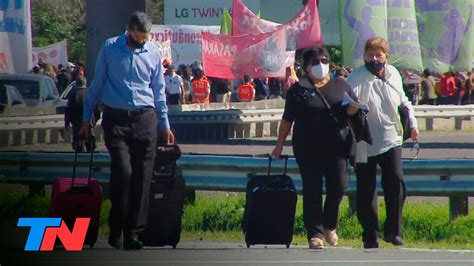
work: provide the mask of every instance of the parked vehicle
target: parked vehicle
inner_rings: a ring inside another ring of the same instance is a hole
[[[0,107],[26,107],[26,105],[25,101],[20,93],[17,89],[17,88],[11,85],[0,85]]]
[[[61,101],[59,99],[59,94],[55,84],[53,80],[49,77],[44,75],[26,74],[0,74],[0,85],[10,85],[15,87],[19,92],[22,96],[25,102],[27,107],[58,107],[62,105]]]

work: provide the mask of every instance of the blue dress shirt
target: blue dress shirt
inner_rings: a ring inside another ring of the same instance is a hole
[[[133,50],[127,46],[126,35],[123,35],[106,40],[102,46],[97,59],[94,78],[88,89],[87,95],[84,101],[84,109],[83,122],[89,122],[91,118],[94,107],[101,102],[108,107],[125,110],[135,110],[147,107],[151,107],[155,108],[159,123],[161,129],[169,129],[168,112],[168,108],[166,104],[165,87],[165,82],[162,69],[161,60],[158,47],[149,41],[145,43],[143,48]]]

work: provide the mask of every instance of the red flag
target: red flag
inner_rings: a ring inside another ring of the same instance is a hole
[[[317,0],[309,0],[305,6],[291,19],[282,25],[269,21],[261,19],[258,17],[239,0],[233,0],[232,13],[232,34],[236,36],[246,34],[259,34],[273,31],[281,26],[286,29],[287,41],[287,50],[293,50],[322,45],[322,34],[320,28],[319,18],[317,4]]]
[[[241,79],[245,75],[252,77],[285,77],[285,56],[286,37],[284,29],[282,28],[273,32],[256,35],[250,35],[234,36],[215,34],[204,32],[202,34],[202,59],[205,72],[207,76],[229,79]]]
[[[274,31],[278,26],[281,26],[281,24],[265,20],[260,18],[256,15],[246,6],[239,0],[233,0],[232,9],[232,35],[239,36],[237,35],[252,34],[260,34]]]

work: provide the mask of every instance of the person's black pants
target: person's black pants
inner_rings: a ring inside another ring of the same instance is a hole
[[[131,112],[115,109],[105,108],[103,116],[102,126],[104,130],[105,143],[111,157],[111,169],[110,184],[111,206],[109,222],[111,233],[119,236],[122,230],[126,234],[142,230],[146,226],[148,208],[150,184],[153,172],[157,138],[157,117],[153,108],[143,109],[139,111]]]
[[[170,94],[168,100],[169,101],[168,104],[173,105],[178,105],[180,104],[181,94]]]
[[[342,158],[335,158],[331,159],[325,159],[315,160],[313,164],[300,165],[299,168],[303,183],[303,217],[308,239],[316,236],[320,236],[324,233],[323,229],[327,229],[331,230],[336,229],[337,225],[339,206],[344,194],[347,182],[346,159]],[[325,176],[326,198],[323,209],[322,197],[323,195],[323,176]]]
[[[374,242],[377,238],[378,224],[377,203],[376,180],[377,164],[380,166],[382,175],[381,178],[381,184],[383,189],[386,208],[386,219],[384,225],[384,235],[402,236],[402,214],[403,206],[406,196],[406,191],[403,179],[403,172],[401,156],[402,148],[398,146],[382,154],[368,158],[368,163],[356,163],[357,194],[356,192],[357,210],[357,216],[363,228],[363,241]]]
[[[91,137],[86,140],[84,140],[79,137],[79,133],[82,122],[83,121],[79,121],[77,122],[73,122],[72,125],[72,149],[80,153],[85,151],[90,152],[92,148],[93,152],[96,148],[95,130],[91,127],[89,133]]]
[[[422,105],[437,105],[437,99],[433,98],[435,99],[431,99],[425,98],[427,99],[422,99],[419,104]]]

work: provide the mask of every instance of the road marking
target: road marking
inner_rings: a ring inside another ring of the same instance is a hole
[[[474,250],[455,250],[445,249],[447,250],[439,249],[433,249],[415,248],[399,248],[400,250],[413,251],[433,252],[443,252],[460,253],[474,253]]]
[[[310,263],[323,264],[342,263],[346,264],[361,263],[375,263],[379,264],[384,263],[434,263],[446,265],[446,263],[473,263],[474,260],[316,260],[294,261],[164,261],[157,260],[153,261],[103,261],[99,262],[97,261],[93,262],[77,261],[62,261],[40,262],[42,264],[69,264],[73,263],[92,264],[105,264],[103,263],[112,264],[154,264],[158,263],[175,264],[258,264],[306,264]]]

